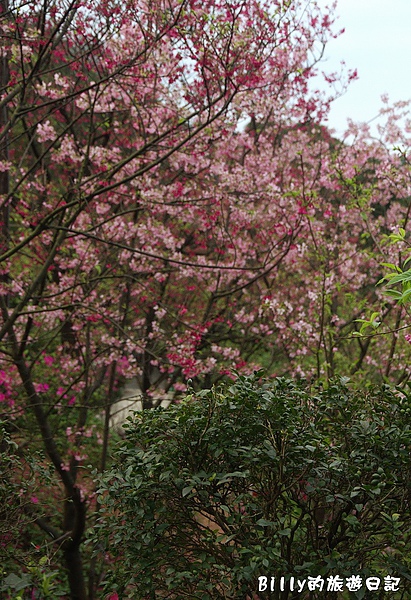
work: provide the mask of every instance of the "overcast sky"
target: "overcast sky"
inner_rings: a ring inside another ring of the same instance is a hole
[[[344,97],[336,100],[330,114],[329,126],[335,128],[340,135],[344,130],[348,118],[358,121],[368,121],[377,115],[381,105],[381,94],[388,93],[391,101],[411,99],[411,0],[339,0],[336,13],[339,17],[335,27],[339,29],[345,28],[345,33],[337,39],[330,42],[325,51],[323,70],[328,71],[339,70],[340,61],[344,60],[348,68],[357,68],[359,79],[351,84]],[[318,0],[318,4],[323,7],[333,2],[325,0]]]

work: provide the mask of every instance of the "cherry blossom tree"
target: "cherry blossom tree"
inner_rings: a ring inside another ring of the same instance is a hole
[[[23,453],[31,446],[45,450],[44,464],[53,468],[45,495],[30,506],[30,518],[49,541],[38,544],[63,554],[72,599],[94,598],[98,582],[93,560],[87,585],[81,547],[88,516],[94,509],[91,477],[84,465],[89,453],[102,470],[106,462],[110,406],[123,379],[139,376],[145,409],[154,405],[150,394],[154,375],[164,380],[168,388],[184,389],[187,378],[214,378],[233,368],[252,369],[257,349],[267,352],[265,340],[273,336],[270,287],[281,266],[287,271],[298,241],[306,231],[310,199],[298,192],[307,185],[297,159],[305,142],[314,158],[317,146],[307,124],[321,122],[330,100],[308,86],[332,28],[332,15],[300,2],[157,0],[82,2],[67,1],[22,3],[1,2],[2,61],[1,66],[1,272],[0,375],[2,412]],[[106,407],[106,424],[102,440],[93,417]],[[318,184],[320,176],[312,165],[312,179]],[[101,441],[101,457],[96,457],[96,441]]]
[[[407,229],[410,215],[410,175],[407,157],[410,145],[408,132],[409,106],[404,102],[389,108],[387,98],[381,113],[385,125],[379,125],[378,139],[372,137],[368,127],[351,124],[347,133],[352,137],[350,144],[338,144],[322,155],[321,168],[309,158],[301,162],[300,171],[310,196],[310,205],[305,209],[310,222],[307,240],[298,244],[287,260],[292,260],[295,285],[283,286],[282,299],[275,294],[268,304],[277,324],[291,370],[309,376],[330,378],[336,375],[350,376],[362,386],[364,381],[404,383],[409,379],[409,345],[403,331],[410,325],[406,306],[396,304],[384,295],[379,283],[387,264],[402,264],[404,258],[395,246],[389,243],[391,233],[401,227]],[[314,185],[309,176],[314,173],[312,166],[319,168],[320,185]],[[296,285],[305,287],[307,294],[296,299]]]
[[[391,151],[398,108],[388,115],[388,127],[377,144],[366,131],[356,130],[353,144],[338,142],[323,125],[331,98],[310,85],[328,38],[333,35],[332,10],[321,13],[312,2],[156,0],[8,3],[3,0],[1,18],[2,53],[1,74],[0,193],[2,230],[0,266],[0,395],[2,415],[24,458],[32,449],[45,451],[42,469],[51,468],[45,492],[24,505],[37,529],[30,531],[33,543],[63,555],[72,599],[96,598],[100,575],[95,560],[85,560],[82,545],[87,524],[92,525],[96,507],[90,463],[104,471],[108,457],[110,409],[123,382],[137,376],[145,409],[157,406],[154,388],[183,393],[190,378],[193,386],[208,385],[235,370],[247,373],[262,365],[272,372],[322,378],[342,374],[369,376],[388,357],[380,376],[402,378],[408,349],[398,336],[404,314],[391,303],[378,310],[379,319],[392,335],[356,336],[369,310],[382,305],[375,285],[381,276],[381,261],[394,262],[393,248],[380,242],[399,223],[408,223],[409,172],[406,160]],[[337,74],[326,74],[327,82],[344,86],[356,73],[348,73],[345,81]],[[104,428],[95,417],[105,410]]]

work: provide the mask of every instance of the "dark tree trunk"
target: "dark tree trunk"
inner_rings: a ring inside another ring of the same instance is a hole
[[[3,205],[0,211],[0,229],[1,233],[0,240],[0,253],[7,251],[9,244],[9,207],[8,203],[9,185],[9,175],[8,171],[0,171],[0,195],[7,200]],[[3,94],[7,87],[9,80],[9,71],[8,56],[5,51],[0,58],[0,93]],[[8,131],[4,130],[0,144],[0,161],[8,162],[9,156],[9,140]],[[0,111],[0,130],[6,127],[8,119],[8,111],[6,103]],[[0,0],[0,15],[7,15],[8,11],[8,0]],[[7,281],[7,275],[0,275],[0,281]],[[8,307],[8,295],[5,300]],[[8,15],[4,18],[8,19]]]
[[[80,549],[78,544],[71,544],[64,552],[64,556],[68,573],[68,579],[70,590],[70,600],[88,600],[86,589],[82,559]]]

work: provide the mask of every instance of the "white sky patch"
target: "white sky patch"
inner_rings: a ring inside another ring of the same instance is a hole
[[[358,69],[359,80],[351,83],[345,95],[334,102],[331,109],[328,125],[341,135],[345,129],[348,117],[355,121],[368,122],[377,116],[382,105],[381,96],[387,93],[390,98],[390,103],[400,100],[411,100],[411,0],[339,0],[336,13],[339,17],[334,25],[336,31],[345,27],[345,33],[335,40],[331,40],[325,50],[322,69],[327,72],[338,71],[343,59],[348,69]],[[321,8],[331,4],[328,0],[317,0]]]

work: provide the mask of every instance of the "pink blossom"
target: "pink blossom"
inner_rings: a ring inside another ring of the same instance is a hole
[[[77,452],[73,454],[73,458],[74,457],[76,461],[80,462],[88,458],[88,455],[86,454],[82,454],[78,452]]]
[[[46,383],[35,383],[34,386],[36,392],[39,393],[43,393],[48,391],[50,386]]]
[[[7,161],[0,161],[0,172],[5,172],[9,171],[12,165],[11,162]]]
[[[37,126],[37,136],[39,141],[43,143],[56,138],[56,133],[54,128],[51,124],[49,120],[47,120],[43,123],[39,123]]]

